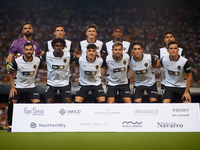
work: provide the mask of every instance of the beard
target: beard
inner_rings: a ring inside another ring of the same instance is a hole
[[[29,38],[31,35],[32,37],[32,33],[28,32],[29,33],[24,33],[25,36]]]
[[[26,53],[26,57],[29,59],[33,57],[32,56],[29,52],[27,55]]]

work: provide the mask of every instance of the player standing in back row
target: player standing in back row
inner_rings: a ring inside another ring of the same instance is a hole
[[[166,30],[163,35],[165,44],[165,47],[159,49],[158,53],[155,55],[157,55],[159,59],[161,59],[165,56],[169,56],[168,49],[167,51],[168,46],[167,48],[169,42],[171,41],[175,41],[175,33],[174,35],[173,31],[169,30]],[[162,68],[160,69],[161,73],[161,99],[163,99],[165,87],[165,72],[164,68]],[[177,53],[181,56],[184,56],[183,49],[181,48],[179,48],[179,52]],[[178,99],[176,98],[176,100],[180,100]]]
[[[89,24],[86,28],[86,33],[87,39],[80,42],[78,46],[75,50],[74,54],[76,57],[80,57],[82,54],[82,56],[86,56],[87,46],[89,44],[94,44],[96,45],[96,49],[98,56],[102,56],[101,55],[100,53],[103,45],[103,42],[99,40],[96,39],[97,33],[97,25],[95,24]]]
[[[107,55],[111,55],[113,54],[112,51],[112,45],[117,41],[121,42],[123,46],[123,52],[125,52],[129,54],[131,53],[130,42],[126,41],[124,41],[122,40],[123,36],[123,31],[121,27],[118,26],[114,28],[112,34],[113,38],[114,39],[104,44],[102,50],[103,48],[103,57],[104,59]]]
[[[65,32],[64,30],[64,26],[62,24],[58,24],[54,27],[54,31],[55,39],[60,38],[65,40],[66,45],[64,45],[64,47],[63,51],[68,52],[69,52],[73,53],[73,49],[72,42],[66,39],[64,39]],[[52,45],[52,41],[54,40],[51,40],[47,41],[47,42],[44,48],[44,50],[45,52],[50,51],[50,52],[55,50],[53,49]]]

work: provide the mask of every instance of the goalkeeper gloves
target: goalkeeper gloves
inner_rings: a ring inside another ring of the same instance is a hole
[[[6,67],[8,74],[12,72],[10,71],[12,71],[16,70],[12,67],[12,63],[11,62],[7,62],[6,65]]]

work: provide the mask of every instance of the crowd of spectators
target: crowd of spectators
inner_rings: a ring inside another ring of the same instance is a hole
[[[200,84],[200,74],[198,73],[200,70],[200,10],[199,12],[200,1],[194,0],[187,1],[177,0],[176,1],[170,0],[166,1],[152,0],[138,1],[126,0],[122,1],[116,0],[104,0],[100,1],[78,0],[73,1],[57,0],[42,1],[40,0],[1,0],[0,5],[0,81],[8,84],[8,79],[5,67],[5,62],[8,52],[13,40],[21,37],[21,24],[24,22],[32,22],[34,31],[33,39],[38,42],[41,48],[43,48],[46,42],[54,37],[53,32],[53,27],[57,24],[64,24],[66,33],[65,38],[71,40],[75,48],[81,40],[86,39],[85,31],[86,31],[85,27],[90,23],[94,23],[98,25],[98,33],[97,38],[105,43],[106,42],[112,39],[112,29],[116,26],[122,26],[124,34],[124,40],[131,42],[135,40],[140,41],[145,45],[144,52],[155,54],[158,49],[165,46],[162,35],[165,30],[172,30],[176,34],[176,38],[180,45],[185,51],[186,57],[191,61],[194,81],[192,85],[196,85]],[[78,82],[78,68],[74,66],[71,69],[71,78],[72,84]],[[44,83],[46,82],[46,70],[39,70],[36,81]],[[158,72],[160,71],[156,70],[154,71]]]

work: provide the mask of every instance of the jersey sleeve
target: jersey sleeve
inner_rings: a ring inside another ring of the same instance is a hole
[[[38,48],[38,53],[39,55],[42,51],[38,43],[37,42]]]
[[[15,54],[17,54],[19,50],[18,49],[19,47],[16,40],[14,40],[10,48],[10,49],[9,53],[17,55]]]
[[[46,53],[45,53],[40,57],[42,59],[40,60],[46,61]]]
[[[158,59],[162,59],[160,57],[160,50],[158,50],[155,55]]]
[[[151,56],[151,63],[154,64],[158,61],[157,60],[156,56],[152,55]]]
[[[185,54],[184,49],[183,51],[182,49],[181,56],[185,57]]]
[[[82,51],[80,42],[77,47],[77,50]]]
[[[40,69],[42,69],[44,66],[42,60],[40,58],[40,63],[38,67]]]
[[[187,61],[184,66],[184,72],[187,74],[191,72],[192,70],[191,69],[191,65],[189,61]]]
[[[108,54],[106,45],[105,43],[102,47],[102,50],[103,54]]]
[[[161,66],[163,66],[163,58],[161,58],[160,63]]]
[[[131,51],[131,44],[129,46],[128,53],[130,56],[132,52]]]
[[[74,59],[76,58],[71,52],[70,57],[70,63],[76,60]]]
[[[12,69],[13,71],[18,69],[18,67],[15,59],[13,59],[12,62]]]
[[[46,52],[49,51],[47,41],[46,43],[43,50]]]
[[[79,65],[79,58],[75,57],[74,61],[74,65],[75,63],[78,67]]]
[[[74,53],[74,49],[72,43],[70,46],[70,53]]]
[[[106,59],[103,59],[103,62],[101,68],[106,66]]]

